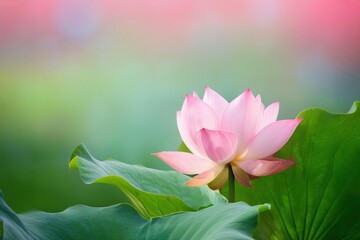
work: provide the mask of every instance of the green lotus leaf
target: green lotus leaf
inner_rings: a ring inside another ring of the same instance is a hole
[[[37,211],[21,214],[17,214],[10,209],[5,202],[0,192],[0,219],[4,224],[4,230],[3,235],[0,239],[9,240],[15,239],[20,240],[30,240],[34,239],[41,240],[60,240],[64,239],[71,240],[78,240],[99,239],[103,240],[112,239],[120,239],[124,240],[131,239],[157,239],[181,239],[185,240],[192,239],[251,239],[251,233],[256,225],[259,212],[266,211],[269,207],[266,205],[255,206],[251,207],[244,203],[239,203],[227,204],[221,203],[197,212],[189,212],[179,213],[168,216],[147,220],[141,217],[133,207],[127,204],[120,204],[108,207],[91,207],[80,205],[75,206],[58,213],[49,213]]]
[[[163,216],[177,212],[190,211],[195,211],[219,203],[226,203],[227,199],[217,192],[212,190],[206,186],[198,188],[184,186],[184,183],[191,178],[175,171],[164,171],[148,168],[141,166],[131,165],[115,160],[109,160],[101,161],[94,158],[88,151],[84,145],[80,145],[74,151],[71,157],[70,168],[78,169],[82,179],[86,184],[99,183],[114,185],[124,192],[138,212],[147,219],[154,217]]]
[[[333,114],[320,109],[309,109],[299,114],[298,118],[303,118],[303,122],[299,126],[290,140],[276,156],[287,159],[294,158],[297,164],[293,167],[279,174],[254,180],[252,188],[247,188],[238,184],[236,191],[236,199],[251,204],[257,204],[268,201],[272,206],[272,210],[261,215],[261,219],[255,234],[255,239],[360,239],[360,193],[359,189],[360,183],[360,102],[356,102],[349,113],[343,114]]]

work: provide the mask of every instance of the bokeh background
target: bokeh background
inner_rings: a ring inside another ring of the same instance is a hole
[[[131,1],[111,0],[52,0],[1,0],[0,5],[0,186],[10,206],[18,212],[36,209],[47,211],[59,211],[75,204],[102,206],[124,201],[124,196],[111,186],[99,185],[88,186],[82,183],[77,173],[68,169],[68,159],[73,149],[80,143],[85,143],[91,152],[99,159],[114,158],[128,163],[163,169],[170,169],[149,153],[165,150],[175,150],[181,141],[176,127],[175,112],[181,107],[185,94],[196,90],[202,96],[205,86],[210,86],[230,100],[248,88],[261,95],[265,103],[281,101],[280,118],[293,118],[302,110],[312,107],[321,107],[333,112],[346,112],[354,101],[360,99],[360,1],[206,1],[176,0]]]

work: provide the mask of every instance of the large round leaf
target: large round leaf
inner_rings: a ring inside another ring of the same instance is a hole
[[[130,165],[116,160],[109,160],[101,161],[94,158],[88,151],[84,145],[80,145],[74,151],[71,157],[70,167],[78,170],[83,181],[88,184],[97,183],[103,183],[113,185],[122,190],[128,197],[137,211],[146,218],[162,216],[177,212],[188,211],[194,211],[214,204],[227,202],[227,199],[217,192],[205,186],[198,188],[188,187],[183,184],[191,178],[175,171],[164,171],[148,168],[141,166]]]
[[[78,240],[99,239],[103,240],[112,239],[120,239],[124,240],[131,239],[181,239],[185,240],[192,239],[252,239],[250,236],[257,223],[258,213],[269,208],[265,205],[251,207],[244,203],[220,204],[195,212],[190,212],[180,213],[164,217],[146,220],[139,215],[130,205],[124,204],[101,208],[78,205],[59,213],[33,212],[22,214],[16,214],[8,207],[4,201],[0,192],[0,219],[4,224],[4,228],[3,239],[32,240],[32,239],[43,240],[52,239],[50,240],[74,239]]]
[[[276,156],[287,159],[294,158],[298,164],[293,167],[275,176],[264,177],[253,181],[254,186],[250,189],[237,184],[236,200],[246,201],[250,204],[257,204],[268,201],[272,206],[272,210],[262,215],[255,235],[257,239],[360,239],[360,123],[360,103],[356,102],[349,114],[332,114],[320,109],[309,109],[297,116],[304,119],[295,132],[291,139]]]

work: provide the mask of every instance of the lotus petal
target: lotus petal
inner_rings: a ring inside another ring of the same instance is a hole
[[[302,119],[297,119],[293,120],[284,120],[278,121],[271,123],[264,128],[260,130],[253,140],[249,145],[246,155],[245,159],[263,159],[276,153],[289,139]]]
[[[237,146],[237,136],[233,133],[216,130],[211,130],[203,128],[199,131],[198,136],[198,140],[199,144],[210,159],[217,162],[221,162],[229,160],[233,157]]]
[[[209,160],[195,155],[190,153],[182,152],[161,152],[157,153],[152,154],[162,160],[171,167],[177,171],[186,174],[197,174],[208,170],[214,167],[215,163]]]
[[[277,158],[267,158],[269,159],[259,160],[246,160],[239,163],[239,165],[245,172],[254,176],[263,176],[272,175],[280,172],[283,171],[296,164],[294,161],[290,160],[285,160]]]
[[[220,164],[213,167],[213,168],[203,172],[191,179],[185,183],[186,186],[190,186],[194,187],[206,185],[207,184],[214,180],[223,170],[225,167],[225,165],[220,165]]]
[[[221,130],[232,132],[236,133],[238,137],[238,152],[242,152],[246,149],[247,145],[256,133],[256,131],[261,122],[262,116],[261,106],[255,98],[250,90],[246,90],[245,92],[231,102],[225,111],[222,117],[221,122]]]

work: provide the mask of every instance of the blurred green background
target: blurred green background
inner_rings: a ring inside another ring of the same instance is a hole
[[[325,6],[321,3],[254,2],[248,3],[236,1],[217,2],[197,1],[153,1],[146,3],[139,1],[46,1],[5,0],[0,3],[0,187],[10,207],[19,212],[37,209],[48,211],[59,211],[75,204],[85,204],[93,206],[103,206],[126,200],[115,188],[103,185],[90,186],[83,184],[77,173],[68,169],[68,159],[73,149],[80,143],[84,143],[98,159],[114,158],[128,163],[163,169],[170,168],[149,153],[165,150],[176,150],[181,140],[176,127],[175,112],[180,109],[186,93],[196,90],[202,96],[205,86],[209,86],[231,100],[249,87],[256,94],[260,94],[266,104],[276,101],[281,101],[280,118],[293,118],[302,110],[312,107],[321,107],[333,112],[346,112],[354,101],[360,99],[360,6],[355,2],[340,3],[330,1]]]

